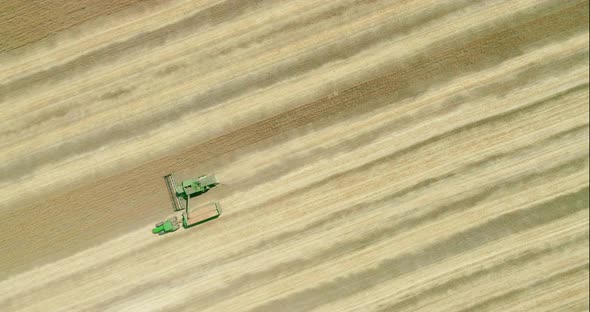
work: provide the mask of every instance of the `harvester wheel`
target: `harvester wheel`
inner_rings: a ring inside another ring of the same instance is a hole
[[[177,216],[175,216],[171,218],[172,223],[173,222],[176,222],[178,220]]]
[[[165,231],[162,231],[158,232],[158,235],[162,235],[165,234]]]
[[[159,227],[163,225],[164,223],[165,222],[160,222],[156,224],[155,227]]]

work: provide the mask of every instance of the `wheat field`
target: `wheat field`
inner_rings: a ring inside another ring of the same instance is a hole
[[[589,6],[587,1],[525,0],[514,1],[354,0],[234,0],[106,1],[8,0],[0,4],[0,263],[0,311],[588,311],[589,211]],[[212,222],[160,236],[150,233],[154,224],[174,214],[163,177],[172,172],[183,178],[214,172],[221,185],[196,198],[197,203],[219,200],[224,214]]]

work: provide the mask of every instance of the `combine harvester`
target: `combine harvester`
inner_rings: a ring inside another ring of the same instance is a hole
[[[177,185],[173,175],[169,173],[165,178],[169,193],[172,200],[174,211],[180,211],[184,209],[181,204],[180,199],[184,199],[187,200],[202,194],[219,184],[215,176],[213,175],[204,175],[197,178],[182,181],[182,183]]]
[[[176,185],[173,175],[167,175],[165,178],[175,211],[185,210],[182,214],[182,227],[186,229],[212,220],[217,218],[221,215],[222,211],[220,204],[215,201],[192,210],[189,207],[190,199],[204,193],[218,184],[214,176],[202,176],[195,179],[184,180],[180,185]],[[178,217],[175,216],[155,225],[151,233],[162,235],[166,233],[173,232],[180,228]],[[181,206],[180,198],[185,199],[185,207]]]

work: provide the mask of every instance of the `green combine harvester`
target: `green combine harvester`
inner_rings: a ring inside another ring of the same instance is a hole
[[[173,205],[175,211],[185,210],[182,214],[182,226],[186,229],[209,221],[218,218],[222,212],[219,202],[211,202],[192,211],[189,207],[190,199],[204,193],[219,183],[214,176],[201,176],[197,178],[183,181],[177,186],[172,174],[165,176],[166,181]],[[175,216],[162,222],[157,223],[152,230],[152,233],[161,235],[175,231],[180,228],[178,217]],[[184,208],[181,204],[180,199],[184,199],[185,203]]]
[[[184,209],[180,203],[180,199],[186,200],[202,194],[219,184],[215,176],[213,175],[204,175],[196,178],[185,180],[179,184],[175,183],[174,175],[170,174],[164,177],[173,203],[174,211],[179,211]]]

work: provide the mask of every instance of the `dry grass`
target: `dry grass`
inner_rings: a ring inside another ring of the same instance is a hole
[[[142,1],[143,0],[120,0],[114,1],[92,0],[63,1],[55,0],[8,0],[0,2],[0,53],[4,53],[27,46],[40,40],[48,38],[55,34],[81,24],[94,18],[114,13]],[[150,2],[158,2],[153,0]]]
[[[354,1],[177,1],[139,9],[129,8],[126,17],[81,25],[85,35],[57,38],[54,46],[23,47],[18,54],[0,56],[0,144],[0,226],[5,229],[0,235],[0,305],[11,311],[300,311],[582,311],[588,309],[588,4],[583,1]],[[182,177],[215,172],[223,184],[199,200],[219,199],[225,211],[221,218],[198,227],[159,237],[150,234],[151,225],[173,214],[162,176],[170,171]],[[90,18],[122,9],[119,3],[86,16]],[[64,15],[56,14],[54,25],[75,25]],[[40,37],[11,43],[15,47]]]

